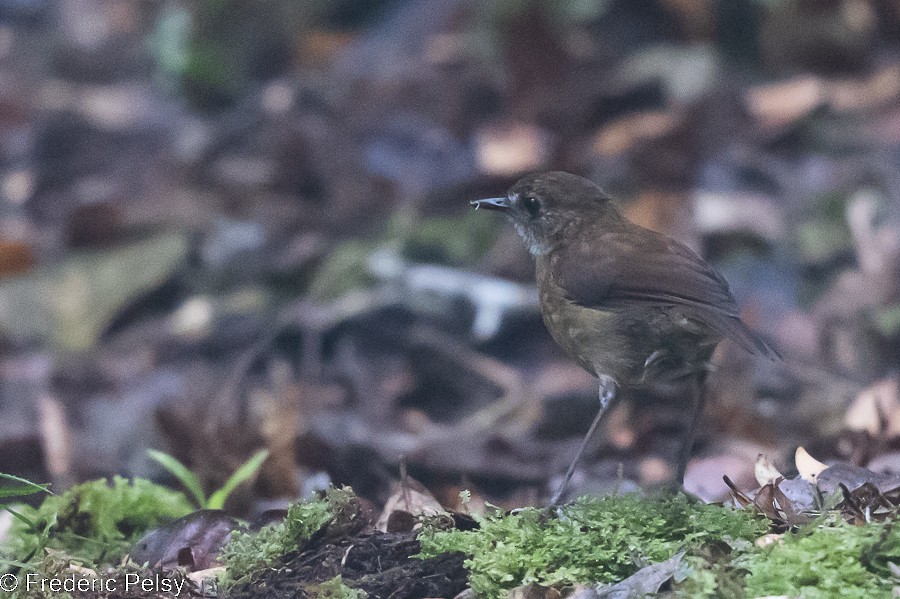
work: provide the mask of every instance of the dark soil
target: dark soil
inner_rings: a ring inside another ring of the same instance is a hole
[[[356,535],[330,541],[325,539],[288,560],[283,567],[269,572],[258,580],[234,588],[228,596],[237,599],[296,597],[310,597],[310,589],[339,575],[345,585],[365,591],[369,597],[391,599],[431,597],[453,597],[467,587],[467,574],[463,569],[463,554],[449,554],[426,560],[412,558],[421,551],[414,533],[382,533],[373,529],[367,529]]]

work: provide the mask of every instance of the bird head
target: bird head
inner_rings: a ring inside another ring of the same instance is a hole
[[[518,233],[525,241],[532,255],[541,255],[549,253],[555,245],[566,237],[566,231],[571,227],[577,227],[586,220],[592,221],[613,216],[618,218],[618,213],[609,198],[592,182],[584,178],[564,172],[547,172],[527,175],[514,184],[504,197],[476,200],[469,203],[474,207],[504,212],[513,222]]]

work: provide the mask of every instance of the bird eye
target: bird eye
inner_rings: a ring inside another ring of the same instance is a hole
[[[523,199],[523,204],[526,210],[533,216],[537,215],[541,208],[541,203],[536,197],[528,196]]]

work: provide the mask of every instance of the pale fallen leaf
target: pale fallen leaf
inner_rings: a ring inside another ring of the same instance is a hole
[[[387,533],[389,520],[394,512],[405,512],[414,517],[423,516],[432,516],[445,513],[445,511],[438,501],[423,487],[408,480],[406,484],[394,483],[394,491],[385,504],[384,508],[376,523],[376,529]]]
[[[872,459],[866,466],[875,473],[900,475],[900,451],[894,451],[881,454]]]
[[[803,479],[813,484],[815,484],[820,473],[829,467],[828,466],[812,457],[801,445],[795,452],[795,464],[800,475]]]
[[[37,404],[42,445],[48,470],[56,479],[67,476],[71,472],[72,452],[71,431],[67,420],[64,406],[58,398],[46,392],[38,395]]]
[[[693,193],[692,202],[695,225],[699,233],[706,235],[742,231],[747,231],[769,240],[776,240],[782,237],[785,231],[785,218],[783,208],[773,197],[761,193],[736,192],[726,193],[717,191],[699,190]]]
[[[839,112],[852,112],[871,111],[897,102],[900,97],[900,68],[896,65],[890,65],[866,77],[832,82],[828,90],[830,107]]]
[[[187,577],[194,582],[202,587],[205,580],[215,579],[226,572],[226,566],[217,566],[211,568],[187,573]]]
[[[550,145],[548,133],[534,126],[523,123],[501,123],[485,126],[475,134],[476,154],[479,169],[482,173],[499,176],[510,176],[526,171],[538,169],[547,163],[550,155]]]
[[[599,156],[614,156],[632,149],[635,144],[648,140],[658,139],[672,132],[681,122],[681,118],[669,112],[655,111],[650,111],[637,114],[629,115],[613,121],[596,134],[593,144],[594,152]]]
[[[755,545],[761,548],[768,546],[775,543],[783,544],[783,534],[769,533],[755,540]]]
[[[814,485],[808,481],[801,478],[795,478],[781,480],[778,484],[778,489],[786,500],[790,502],[796,512],[803,512],[813,510],[816,504],[817,498]],[[821,481],[821,474],[819,478]]]
[[[226,571],[226,566],[217,566],[206,569],[187,573],[187,578],[191,580],[196,586],[197,594],[202,597],[211,597],[218,596],[218,590],[221,578],[223,578]]]
[[[763,127],[772,128],[780,128],[794,123],[810,114],[826,100],[825,87],[822,81],[816,77],[806,76],[782,82],[768,84],[754,87],[749,90],[745,98],[748,110],[759,122]]]
[[[754,474],[759,485],[761,486],[775,481],[776,479],[784,477],[771,462],[766,454],[760,454],[757,459],[754,468]]]
[[[650,484],[661,483],[672,478],[672,468],[667,461],[659,457],[649,457],[642,460],[639,464],[640,482],[645,485]]]
[[[723,481],[722,475],[727,474],[739,488],[751,488],[755,482],[752,465],[752,456],[759,452],[754,452],[751,456],[728,454],[722,454],[692,459],[689,463],[683,486],[685,490],[707,502],[721,501],[727,499],[732,493]]]
[[[4,509],[5,510],[0,510],[0,544],[5,544],[7,541],[10,528],[11,529],[14,518],[10,512]]]
[[[882,432],[883,419],[887,420],[889,434],[900,431],[900,417],[900,382],[896,375],[888,377],[877,382],[860,392],[849,407],[845,415],[845,423],[850,430],[865,431],[875,437]]]

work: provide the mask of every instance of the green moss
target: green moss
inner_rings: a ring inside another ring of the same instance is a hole
[[[370,268],[371,255],[378,251],[396,252],[403,260],[413,263],[432,263],[459,267],[473,264],[494,245],[500,225],[500,220],[487,218],[470,210],[457,217],[437,217],[417,219],[406,213],[396,213],[386,225],[384,233],[369,240],[349,240],[338,244],[325,259],[312,278],[308,292],[310,297],[322,301],[335,300],[351,291],[370,287],[377,281]]]
[[[872,312],[872,319],[878,331],[886,336],[894,336],[900,333],[900,302],[894,304],[877,308]]]
[[[698,546],[709,541],[725,539],[754,539],[768,529],[766,523],[752,513],[716,506],[693,503],[680,496],[664,500],[643,499],[636,496],[583,499],[563,509],[562,518],[536,509],[526,509],[511,515],[495,514],[480,518],[480,529],[472,531],[442,530],[427,526],[419,537],[422,547],[422,557],[431,557],[442,553],[457,551],[468,555],[466,562],[471,587],[481,597],[502,597],[513,587],[534,582],[545,585],[559,585],[580,582],[614,582],[624,579],[648,563],[666,560],[682,547]]]
[[[101,479],[77,485],[60,495],[48,496],[38,508],[23,506],[14,509],[22,516],[14,520],[8,542],[3,548],[3,558],[20,562],[43,558],[42,553],[47,549],[62,552],[71,558],[92,566],[114,563],[127,552],[136,540],[148,530],[193,511],[184,494],[143,479],[130,480],[116,476],[111,482]]]
[[[361,599],[367,596],[363,590],[354,589],[343,584],[341,576],[337,576],[334,578],[318,585],[311,585],[305,589],[307,596],[313,599]]]
[[[374,280],[368,268],[368,262],[373,251],[377,250],[377,245],[369,241],[351,240],[338,245],[325,260],[313,278],[308,292],[311,297],[319,301],[332,301],[351,291],[370,287]]]
[[[401,254],[408,260],[416,262],[428,262],[454,266],[471,265],[484,255],[496,242],[498,232],[502,223],[501,219],[492,219],[471,209],[458,216],[450,217],[434,217],[422,219],[416,222],[414,226],[402,227],[396,216],[388,226],[389,238],[401,239]]]
[[[900,563],[900,529],[892,525],[874,524],[863,526],[852,526],[838,519],[831,519],[823,523],[818,523],[803,534],[784,536],[784,543],[774,544],[762,550],[750,552],[736,559],[734,564],[747,569],[746,586],[748,596],[784,595],[813,599],[833,597],[864,598],[893,597],[888,562]]]
[[[736,556],[755,549],[755,545],[748,539],[734,539],[729,542],[711,542],[695,549],[681,561],[681,573],[673,596],[692,599],[725,597],[733,599],[742,599],[747,596],[744,587],[744,581],[747,571],[731,564]]]
[[[341,515],[346,514],[350,505],[354,503],[355,496],[350,488],[329,490],[324,499],[291,505],[284,521],[265,526],[257,532],[245,533],[235,531],[222,553],[227,569],[227,584],[246,582],[256,573],[276,566],[282,557],[298,548],[315,533]]]

